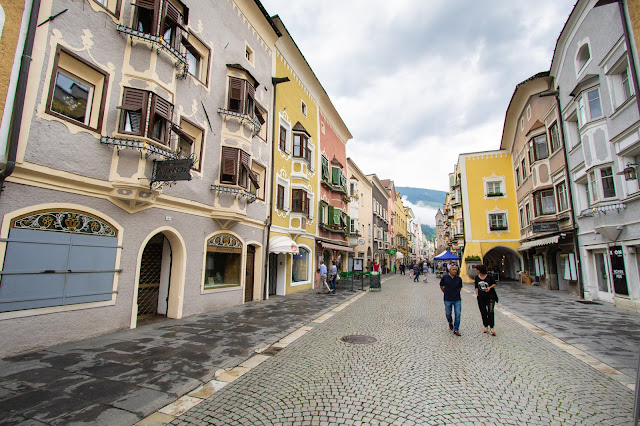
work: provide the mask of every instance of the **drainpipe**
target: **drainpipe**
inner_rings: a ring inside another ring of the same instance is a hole
[[[270,229],[272,225],[273,215],[273,193],[275,178],[275,158],[276,136],[276,101],[277,85],[291,80],[287,77],[272,77],[273,93],[272,126],[272,132],[271,169],[272,173],[271,174],[270,189],[268,207],[268,218],[266,231],[265,256],[266,258],[264,270],[264,281],[262,298],[264,301],[267,297],[268,291],[268,279],[269,253]]]
[[[13,106],[11,118],[11,125],[8,138],[7,160],[5,169],[0,172],[0,195],[4,188],[4,182],[14,171],[23,112],[23,106],[26,93],[26,89],[31,58],[37,24],[38,14],[40,6],[40,0],[33,0],[31,7],[30,18],[22,56],[19,74]]]
[[[567,187],[569,199],[569,203],[571,207],[571,214],[573,225],[573,239],[576,262],[576,267],[577,271],[580,297],[584,300],[584,287],[580,256],[578,234],[579,228],[576,216],[575,207],[573,201],[573,189],[570,175],[570,171],[568,161],[568,154],[564,129],[564,123],[559,95],[559,87],[553,91],[549,90],[538,95],[541,97],[548,96],[554,96],[558,113],[559,125],[563,143],[564,159],[566,173]]]

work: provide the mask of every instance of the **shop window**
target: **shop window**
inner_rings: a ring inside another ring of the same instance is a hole
[[[311,269],[309,265],[311,258],[309,250],[299,246],[299,253],[293,255],[292,264],[292,282],[297,283],[302,282],[309,281],[309,272]]]
[[[183,37],[181,41],[185,48],[186,56],[188,61],[187,72],[206,86],[208,84],[208,80],[211,53],[210,49],[193,34],[190,32],[188,37]]]
[[[575,253],[570,252],[568,253],[561,253],[560,258],[561,260],[560,271],[562,271],[565,280],[576,281],[577,279],[577,270]]]
[[[220,234],[209,239],[207,243],[207,249],[205,263],[205,270],[204,289],[210,289],[224,287],[237,286],[241,286],[242,256],[242,245],[237,238],[229,234]]]
[[[541,277],[545,275],[545,271],[544,258],[542,255],[538,255],[533,257],[534,260],[535,274],[537,277]]]
[[[77,125],[93,130],[101,131],[104,113],[104,101],[106,97],[107,89],[108,75],[78,56],[58,46],[53,69],[46,110],[47,113]]]

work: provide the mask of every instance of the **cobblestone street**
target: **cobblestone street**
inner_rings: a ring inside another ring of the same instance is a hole
[[[441,293],[433,275],[429,283],[414,283],[407,277],[397,276],[384,284],[381,292],[370,292],[310,331],[280,352],[226,386],[173,422],[177,425],[200,424],[508,424],[516,425],[531,424],[628,424],[632,422],[633,392],[626,386],[578,359],[500,312],[496,313],[496,337],[483,333],[480,315],[473,295],[463,291],[461,338],[451,334],[445,319]],[[375,337],[376,341],[370,344],[353,344],[340,341],[346,335],[363,335]]]

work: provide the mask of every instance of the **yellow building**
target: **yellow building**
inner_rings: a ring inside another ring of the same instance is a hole
[[[283,295],[313,288],[316,267],[313,254],[315,243],[317,203],[317,194],[319,170],[317,166],[319,108],[310,91],[312,85],[319,85],[316,77],[279,18],[275,16],[274,21],[284,35],[276,42],[275,74],[278,81],[276,94],[272,205],[272,220],[269,247],[269,295]]]
[[[396,258],[398,265],[406,259],[408,255],[407,222],[406,210],[402,202],[402,196],[400,192],[396,191],[396,195],[394,203],[394,216],[395,236],[394,247],[397,249]]]
[[[517,279],[517,273],[522,267],[522,259],[517,251],[520,239],[517,212],[517,207],[511,157],[507,151],[499,150],[464,154],[459,155],[458,168],[460,175],[460,187],[461,191],[465,241],[460,274],[464,282],[471,282],[475,276],[474,264],[484,263],[490,271],[498,273],[499,279]]]

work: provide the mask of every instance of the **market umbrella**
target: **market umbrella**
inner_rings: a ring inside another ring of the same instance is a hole
[[[447,250],[445,251],[439,255],[434,257],[434,260],[444,261],[449,260],[460,260],[460,257],[459,257]]]

